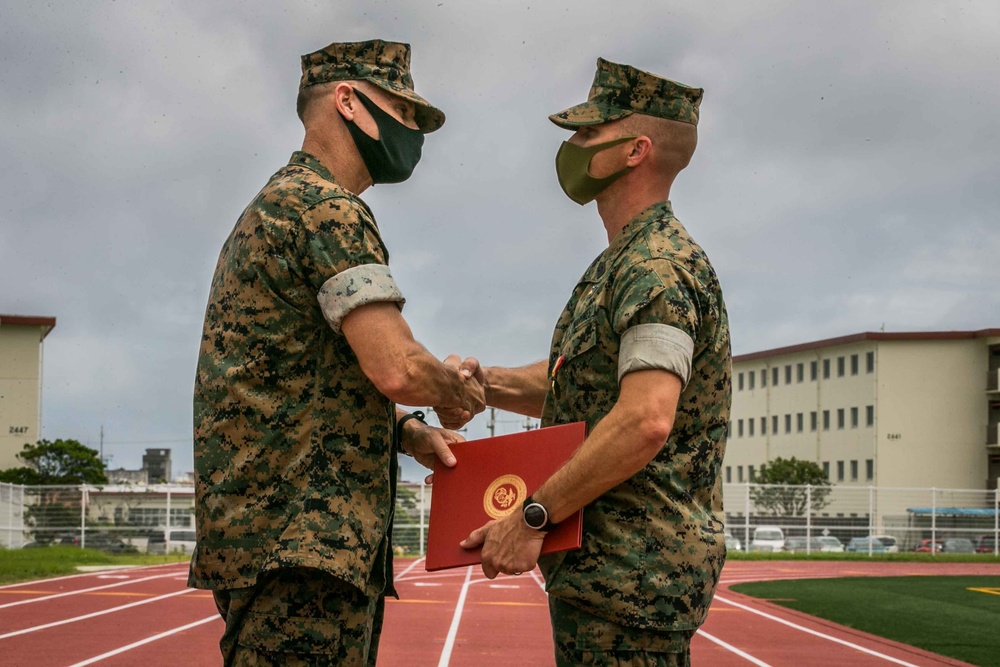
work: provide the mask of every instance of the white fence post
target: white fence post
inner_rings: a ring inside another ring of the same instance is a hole
[[[750,551],[751,536],[750,533],[750,485],[748,481],[745,490],[745,546],[744,544],[745,551]]]
[[[1000,484],[994,492],[994,556],[1000,555],[1000,528]]]
[[[936,528],[936,519],[937,497],[937,489],[933,487],[931,488],[932,496],[931,534],[931,542],[930,547],[932,555],[937,555]]]
[[[87,495],[86,486],[80,486],[79,491],[81,495],[81,503],[80,544],[81,548],[85,548],[86,540],[86,515]]]
[[[419,553],[423,554],[425,549],[425,515],[426,511],[425,498],[425,491],[426,485],[424,481],[421,481],[420,490],[420,501],[419,524]]]
[[[812,485],[807,483],[806,488],[806,550],[807,554],[811,553],[811,519],[812,515],[811,508],[811,499]]]

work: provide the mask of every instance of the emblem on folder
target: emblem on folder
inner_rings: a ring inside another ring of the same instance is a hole
[[[520,506],[527,494],[526,483],[517,475],[509,474],[498,478],[489,485],[484,495],[483,501],[486,514],[493,519],[500,519],[512,513]]]

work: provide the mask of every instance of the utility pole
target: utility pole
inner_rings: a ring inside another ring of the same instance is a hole
[[[526,431],[534,430],[532,429],[535,428],[531,418],[530,417],[526,417],[526,419],[524,427]]]
[[[495,414],[496,410],[493,406],[490,409],[490,416],[488,421],[487,426],[489,430],[491,439],[495,434],[496,416]]]
[[[103,443],[104,434],[103,429],[103,422],[100,427],[100,459],[102,463],[106,466],[106,462],[104,458]]]

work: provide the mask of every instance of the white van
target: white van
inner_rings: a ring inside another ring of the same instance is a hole
[[[779,526],[769,525],[763,525],[755,527],[749,551],[779,552],[783,550],[785,543],[785,537],[783,531]]]
[[[159,531],[150,536],[147,545],[147,553],[154,554],[162,554],[178,552],[183,553],[193,553],[196,543],[196,534],[194,529],[187,528],[183,529],[178,529],[163,530]]]

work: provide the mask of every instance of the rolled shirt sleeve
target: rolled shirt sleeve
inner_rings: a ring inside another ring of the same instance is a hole
[[[626,330],[621,338],[619,355],[618,378],[619,384],[623,376],[632,371],[657,369],[670,372],[680,377],[685,388],[690,378],[694,347],[694,342],[688,334],[680,329],[669,325],[652,323],[635,325]]]
[[[319,291],[318,298],[324,317],[335,332],[340,333],[344,317],[355,308],[374,302],[394,302],[402,310],[405,299],[393,278],[388,266],[383,264],[365,264],[348,269],[328,279]]]

